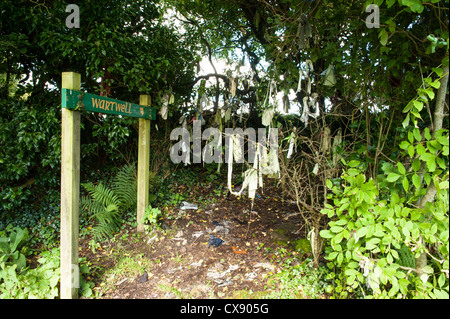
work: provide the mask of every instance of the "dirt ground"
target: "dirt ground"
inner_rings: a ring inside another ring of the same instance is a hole
[[[138,239],[134,229],[130,229],[131,235],[128,239],[111,242],[104,244],[93,252],[87,241],[81,242],[80,257],[85,257],[93,266],[100,270],[89,278],[97,284],[93,291],[102,292],[97,297],[110,299],[119,298],[123,299],[222,298],[254,298],[263,297],[271,288],[271,275],[280,271],[283,263],[276,260],[277,248],[283,247],[301,259],[309,254],[296,251],[290,243],[307,236],[295,203],[282,201],[279,191],[275,185],[264,187],[264,193],[258,193],[252,208],[251,201],[245,196],[239,198],[233,195],[220,197],[213,203],[206,204],[198,203],[201,209],[183,210],[177,207],[166,208],[163,229],[142,234]],[[141,268],[140,273],[132,273],[125,271],[108,275],[108,270],[116,266],[123,254],[136,259]],[[211,236],[223,240],[220,246],[208,245]],[[143,273],[144,268],[148,276],[140,277]],[[191,202],[190,197],[184,200]],[[121,254],[113,253],[121,250]]]

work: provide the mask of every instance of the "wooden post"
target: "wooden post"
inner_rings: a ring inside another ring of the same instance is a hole
[[[149,168],[150,146],[150,119],[139,118],[139,135],[138,148],[137,191],[137,232],[143,232],[144,230],[143,218],[145,210],[149,203]],[[147,106],[151,106],[151,97],[148,95],[140,95],[140,105]]]
[[[79,202],[80,180],[80,112],[66,108],[62,108],[62,129],[61,152],[61,200],[60,253],[61,257],[60,262],[61,271],[60,294],[60,298],[65,299],[78,298],[79,273],[78,268],[78,245],[79,223]],[[64,72],[62,75],[62,88],[76,90],[80,90],[81,82],[81,74],[72,72]]]

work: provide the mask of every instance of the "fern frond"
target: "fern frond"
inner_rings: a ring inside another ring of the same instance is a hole
[[[82,184],[88,192],[94,201],[96,201],[102,204],[106,207],[111,204],[119,205],[119,200],[118,196],[114,193],[114,191],[108,188],[101,183],[97,184],[96,186],[91,183],[85,183],[87,184]]]
[[[119,205],[120,205],[119,197],[111,190],[101,184],[95,185],[91,183],[86,183],[81,185],[88,191],[89,197],[82,197],[80,201],[82,208],[86,210],[91,219],[95,219],[95,225],[92,229],[93,234],[95,239],[98,240],[106,239],[112,237],[113,233],[119,229],[120,223]]]
[[[127,210],[132,207],[136,205],[137,201],[137,175],[134,162],[123,167],[117,174],[114,179],[111,187],[114,192],[118,197],[121,209]]]
[[[96,213],[97,213],[105,209],[104,205],[98,201],[94,201],[91,197],[83,196],[80,201],[80,205],[83,210],[85,210],[90,218],[94,218]]]

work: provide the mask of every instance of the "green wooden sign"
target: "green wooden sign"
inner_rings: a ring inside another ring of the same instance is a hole
[[[134,117],[154,120],[156,117],[156,111],[153,107],[144,106],[114,99],[91,94],[69,89],[62,89],[62,108],[76,109],[79,110],[83,109],[88,111]]]

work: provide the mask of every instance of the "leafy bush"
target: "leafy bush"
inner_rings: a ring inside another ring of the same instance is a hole
[[[448,234],[449,230],[448,213],[448,185],[444,189],[444,183],[434,203],[428,203],[424,209],[409,206],[405,195],[401,196],[400,192],[395,190],[393,179],[383,187],[372,179],[367,180],[357,160],[347,164],[348,168],[335,183],[328,181],[327,185],[332,191],[333,205],[327,204],[322,213],[331,218],[329,229],[320,231],[322,237],[329,240],[325,258],[330,261],[327,266],[338,271],[329,273],[328,278],[335,281],[335,294],[344,299],[357,290],[366,297],[409,298],[413,297],[424,298],[448,297],[449,281],[447,276],[449,264],[448,260],[449,252]],[[423,251],[432,259],[424,269],[424,273],[419,275],[411,260],[411,253],[417,259]]]
[[[18,269],[16,270],[20,272],[25,268],[26,264],[26,260],[25,255],[21,252],[21,248],[22,248],[25,242],[28,237],[28,233],[27,229],[23,229],[16,227],[8,226],[4,232],[5,236],[0,237],[0,263],[4,263],[4,264],[9,266],[13,265]]]
[[[59,248],[55,248],[51,251],[43,251],[40,258],[38,260],[39,266],[33,269],[23,269],[19,272],[17,264],[9,264],[0,261],[0,298],[5,299],[45,299],[54,298],[58,296],[58,284],[60,279]]]
[[[317,269],[314,268],[312,258],[308,258],[299,265],[291,266],[287,265],[281,272],[273,276],[273,278],[277,283],[277,289],[264,297],[272,299],[276,298],[285,299],[304,299],[308,298],[316,299],[322,297],[326,294],[326,288],[328,284],[325,279],[327,271],[327,269],[321,266]]]

